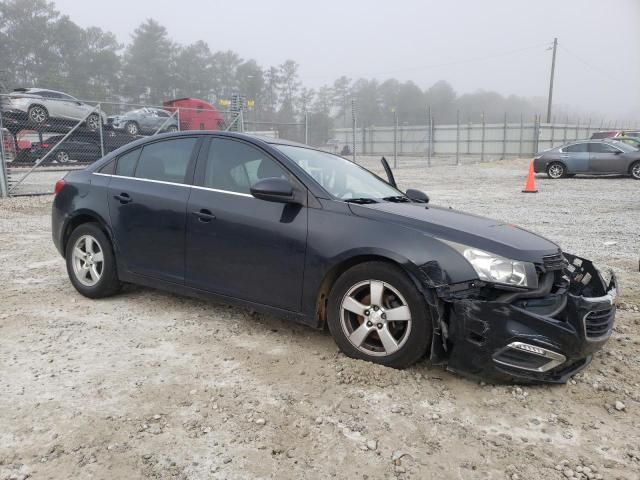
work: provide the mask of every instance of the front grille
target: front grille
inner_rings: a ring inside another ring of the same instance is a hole
[[[609,334],[612,327],[613,319],[612,313],[614,307],[611,306],[604,309],[596,310],[590,312],[586,314],[584,319],[585,327],[585,336],[590,339],[595,339],[603,337]]]
[[[548,271],[560,270],[564,268],[567,264],[566,260],[562,253],[556,253],[558,254],[548,255],[543,257],[543,265],[545,270]]]

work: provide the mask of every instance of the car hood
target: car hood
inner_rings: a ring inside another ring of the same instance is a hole
[[[541,262],[543,256],[560,252],[558,245],[541,236],[514,225],[446,208],[415,203],[403,203],[381,202],[381,203],[365,205],[350,204],[350,208],[355,215],[383,221],[387,221],[419,230],[427,235],[477,248],[513,259],[534,262]]]

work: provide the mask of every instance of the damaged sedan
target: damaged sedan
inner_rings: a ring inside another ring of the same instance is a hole
[[[81,171],[72,171],[56,184],[52,216],[53,241],[65,260],[70,281],[81,294],[94,299],[116,294],[126,282],[241,306],[287,318],[318,328],[327,327],[341,350],[348,356],[402,369],[427,356],[433,364],[445,364],[450,370],[498,382],[563,382],[586,366],[611,335],[615,313],[616,281],[614,273],[602,274],[590,261],[562,251],[554,242],[513,225],[431,205],[426,194],[416,190],[399,191],[386,160],[387,181],[341,157],[292,142],[227,132],[194,131],[160,135],[128,144]]]

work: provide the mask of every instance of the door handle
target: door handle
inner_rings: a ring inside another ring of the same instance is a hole
[[[216,217],[210,210],[206,209],[200,209],[202,210],[191,212],[196,216],[197,216],[199,221],[205,223],[211,222],[212,220],[216,219]]]
[[[126,193],[125,194],[124,192],[119,195],[114,195],[114,198],[117,200],[122,204],[126,204],[132,202],[132,198]]]

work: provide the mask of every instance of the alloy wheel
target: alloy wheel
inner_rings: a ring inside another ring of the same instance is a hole
[[[96,114],[91,114],[87,119],[86,123],[88,128],[92,130],[95,130],[99,128],[99,118]]]
[[[631,172],[632,176],[636,179],[640,179],[640,162],[637,162],[632,168]]]
[[[30,120],[36,123],[42,123],[46,121],[47,115],[46,111],[42,107],[38,106],[34,106],[36,107],[32,107],[29,111],[29,116]]]
[[[561,178],[564,173],[564,169],[562,165],[556,164],[552,165],[548,168],[549,177],[554,178],[554,179]]]
[[[412,322],[410,309],[407,302],[397,289],[387,283],[373,279],[360,282],[351,287],[344,296],[341,303],[340,319],[343,330],[350,343],[363,353],[375,356],[388,356],[398,351],[406,342],[410,336]]]
[[[104,268],[104,257],[102,249],[97,240],[92,235],[83,235],[75,242],[72,254],[72,262],[74,274],[79,282],[85,286],[91,287],[95,285],[100,281]]]
[[[69,154],[65,151],[59,151],[56,155],[56,160],[60,163],[68,163],[70,160]]]
[[[131,122],[126,125],[127,134],[128,133],[131,135],[137,135],[138,133],[138,128],[136,124],[132,122]]]

